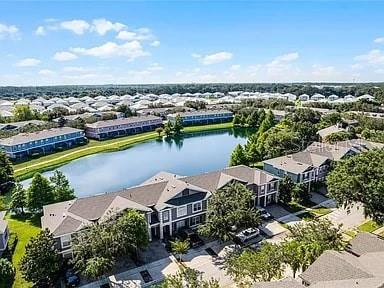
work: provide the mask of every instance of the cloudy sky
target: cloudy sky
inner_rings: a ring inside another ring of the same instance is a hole
[[[328,1],[319,0],[305,1],[189,1],[104,1],[96,2],[62,1],[24,1],[0,2],[0,85],[116,84],[147,83],[218,82],[271,82],[314,81],[351,82],[384,81],[384,1],[356,1],[352,0]]]

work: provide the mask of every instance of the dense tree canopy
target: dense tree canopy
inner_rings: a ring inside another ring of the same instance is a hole
[[[27,207],[31,212],[38,213],[42,211],[43,206],[49,204],[54,203],[55,199],[53,188],[48,179],[46,179],[41,173],[36,173],[33,178],[31,184],[27,190]]]
[[[98,225],[91,225],[77,234],[73,241],[73,249],[74,257],[73,261],[76,267],[85,277],[97,278],[105,274],[116,262],[117,258],[126,255],[131,255],[137,258],[137,250],[146,247],[149,242],[149,238],[146,220],[144,216],[138,212],[130,210],[114,216]]]
[[[363,204],[366,216],[370,216],[376,221],[383,224],[384,222],[384,149],[377,149],[368,151],[341,161],[337,162],[335,167],[329,174],[327,178],[327,184],[329,195],[336,200],[338,204],[348,208],[359,202]]]
[[[20,269],[23,276],[26,280],[32,282],[38,287],[48,287],[52,285],[57,278],[60,268],[60,257],[55,247],[55,242],[52,235],[48,230],[43,230],[26,245],[25,253],[20,262]]]
[[[74,189],[71,187],[69,182],[65,175],[60,171],[59,170],[55,170],[54,174],[51,176],[49,180],[50,180],[53,191],[55,202],[60,202],[74,199],[75,198]]]
[[[174,275],[166,276],[164,281],[159,285],[155,288],[220,288],[218,281],[214,279],[207,280],[203,280],[202,273],[194,269],[187,267],[182,267],[180,271]]]
[[[243,185],[238,183],[230,184],[218,190],[210,197],[207,213],[207,219],[205,223],[199,226],[199,233],[210,237],[214,237],[226,241],[233,238],[233,233],[231,232],[234,228],[255,227],[260,223],[259,212],[252,206],[254,195],[252,191],[251,191]]]
[[[14,177],[12,164],[9,159],[5,152],[4,152],[0,150],[0,195],[3,194],[8,193],[13,188],[13,184],[15,180]]]

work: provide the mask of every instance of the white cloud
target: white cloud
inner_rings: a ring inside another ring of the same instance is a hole
[[[0,39],[2,39],[8,37],[12,38],[13,39],[19,39],[20,37],[20,33],[18,28],[14,25],[9,25],[1,23],[0,24]]]
[[[156,40],[150,43],[151,46],[156,47],[160,46],[160,41]]]
[[[123,30],[125,31],[120,31],[116,37],[116,38],[120,40],[131,41],[135,40],[142,41],[149,40],[154,38],[149,28],[140,28],[138,29],[133,31]],[[160,43],[161,42],[157,43],[160,44]]]
[[[38,74],[42,76],[52,76],[56,74],[54,71],[47,69],[43,69],[39,71]]]
[[[124,24],[116,22],[114,23],[110,21],[103,18],[101,19],[97,19],[93,20],[92,24],[93,24],[91,29],[92,31],[96,31],[99,35],[104,35],[108,32],[111,31],[115,31],[117,32],[125,28],[126,27]]]
[[[380,44],[384,43],[384,37],[378,37],[380,38],[376,38],[374,41],[374,43],[376,43]]]
[[[273,66],[282,65],[280,64],[291,62],[296,60],[299,58],[299,54],[296,52],[292,53],[289,53],[278,56],[268,65]]]
[[[374,65],[379,64],[383,64],[384,62],[384,52],[378,49],[374,49],[365,54],[360,55],[355,57],[354,60],[356,61]]]
[[[79,73],[80,72],[85,72],[89,70],[85,68],[80,66],[66,66],[68,67],[64,67],[63,70],[65,72],[75,72]]]
[[[312,66],[312,70],[311,74],[313,75],[315,81],[331,81],[337,79],[337,76],[339,76],[339,74],[334,66],[328,66],[318,65],[316,64]]]
[[[21,67],[31,67],[39,65],[42,62],[38,59],[34,58],[26,58],[21,60],[16,63],[16,66]]]
[[[71,52],[78,54],[103,58],[122,57],[126,57],[130,60],[133,60],[139,57],[150,55],[145,51],[144,51],[142,46],[140,42],[135,40],[121,44],[121,45],[114,42],[108,42],[102,45],[90,48],[83,48],[79,47],[75,48],[70,48]]]
[[[70,52],[64,51],[60,51],[62,52],[57,52],[53,57],[54,60],[59,61],[68,61],[76,59],[77,57],[76,55]]]
[[[232,53],[223,51],[221,52],[220,52],[204,56],[202,56],[198,54],[192,54],[192,57],[197,58],[199,58],[201,63],[204,65],[208,65],[220,63],[232,59],[233,55]]]
[[[83,34],[90,29],[90,24],[84,20],[76,19],[77,20],[65,21],[64,21],[60,23],[60,27],[64,29],[69,30],[78,35],[82,35]]]
[[[46,30],[44,26],[38,26],[35,31],[35,34],[41,36],[47,35],[46,34]]]
[[[234,71],[235,71],[240,69],[241,67],[241,65],[237,64],[235,65],[233,65],[229,68]]]

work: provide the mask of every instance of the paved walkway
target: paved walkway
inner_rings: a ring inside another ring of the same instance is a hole
[[[366,219],[364,215],[363,207],[360,205],[356,205],[349,210],[349,211],[341,207],[336,209],[332,212],[324,216],[323,217],[330,220],[331,221],[336,224],[342,224],[342,228],[341,229],[345,231],[354,228],[358,226],[366,220]]]

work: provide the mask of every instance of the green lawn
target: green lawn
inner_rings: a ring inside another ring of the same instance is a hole
[[[307,211],[303,213],[296,216],[304,220],[305,221],[310,221],[316,218],[316,214],[310,211]]]
[[[16,269],[16,275],[12,288],[21,288],[32,287],[32,284],[25,281],[21,276],[21,274],[18,268],[18,265],[21,259],[25,252],[25,247],[31,238],[31,237],[35,236],[39,233],[40,229],[39,217],[32,220],[20,218],[13,218],[7,217],[9,228],[10,231],[17,234],[18,240],[16,248],[13,255],[12,262]]]
[[[377,223],[372,220],[368,220],[368,221],[364,223],[359,226],[358,225],[358,230],[362,232],[372,232],[376,230],[381,227],[381,226],[377,224]]]
[[[53,169],[79,158],[89,155],[104,152],[111,152],[125,149],[133,145],[157,138],[159,136],[155,131],[119,138],[101,141],[90,140],[87,145],[81,146],[52,154],[44,156],[14,165],[15,176],[20,180],[22,180],[30,177],[37,172],[42,172]],[[213,130],[230,128],[233,127],[233,123],[223,123],[221,124],[216,124],[200,126],[193,126],[184,128],[184,133],[196,132]]]
[[[317,208],[313,208],[311,211],[316,214],[320,216],[322,216],[330,213],[331,211],[332,213],[332,210],[328,208],[323,207],[319,207]]]

